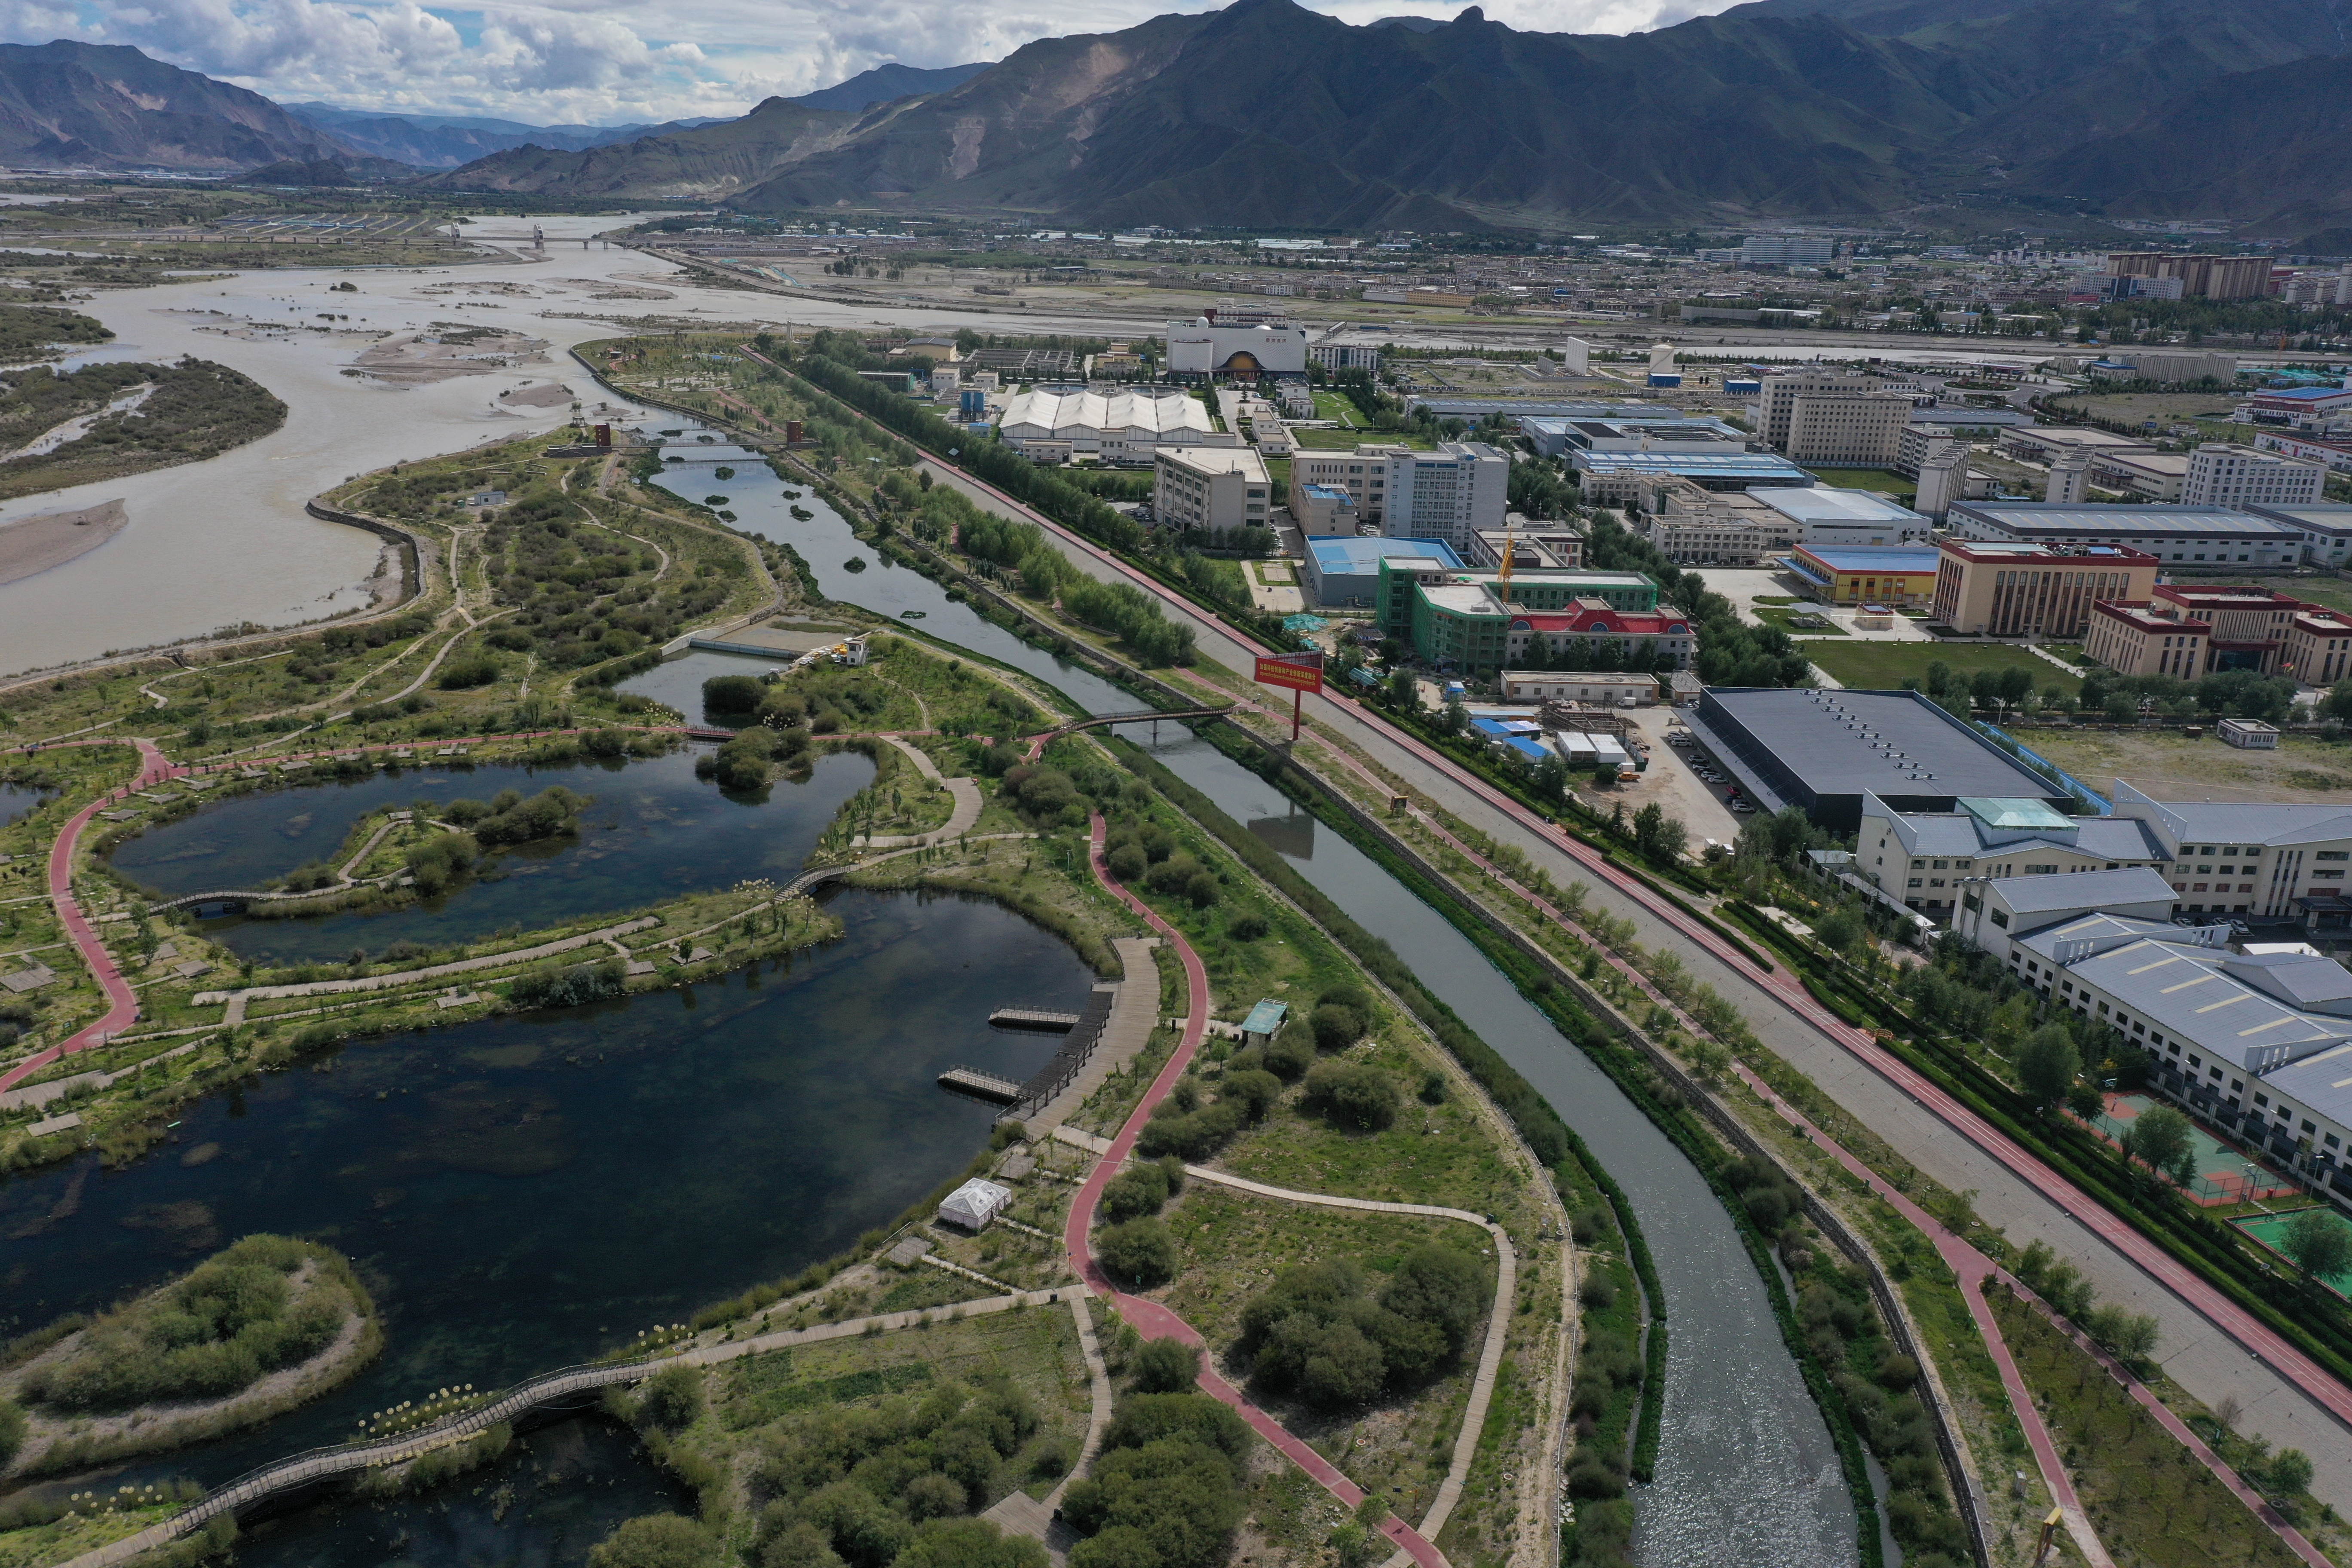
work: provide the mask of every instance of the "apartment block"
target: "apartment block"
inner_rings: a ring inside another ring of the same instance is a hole
[[[1783,449],[1790,460],[1801,464],[1872,468],[1888,466],[1896,459],[1902,434],[1914,406],[1910,397],[1890,393],[1837,391],[1797,394],[1790,399],[1790,422]]]
[[[2179,499],[2186,504],[2239,507],[2312,505],[2322,500],[2326,464],[2242,445],[2210,442],[2189,453]]]
[[[2117,277],[2178,278],[2183,282],[2183,297],[2225,300],[2265,298],[2269,295],[2273,265],[2269,256],[2229,256],[2137,251],[2110,253],[2106,271]]]

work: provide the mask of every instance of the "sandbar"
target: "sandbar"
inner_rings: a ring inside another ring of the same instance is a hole
[[[0,584],[13,583],[74,560],[104,543],[128,525],[128,516],[121,502],[116,499],[81,509],[36,515],[0,525]]]

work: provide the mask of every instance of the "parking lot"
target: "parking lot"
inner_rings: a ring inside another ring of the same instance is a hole
[[[1623,786],[1630,811],[1653,801],[1688,827],[1691,852],[1701,853],[1709,838],[1727,845],[1736,837],[1742,817],[1728,809],[1722,787],[1706,784],[1696,774],[1688,759],[1691,747],[1671,743],[1669,736],[1690,733],[1682,726],[1678,710],[1664,704],[1632,710],[1626,715],[1640,731],[1651,757],[1640,784]]]

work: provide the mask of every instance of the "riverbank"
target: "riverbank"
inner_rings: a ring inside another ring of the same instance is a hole
[[[120,500],[108,500],[86,507],[22,518],[0,526],[0,585],[15,582],[68,563],[106,543],[128,525],[128,517]]]

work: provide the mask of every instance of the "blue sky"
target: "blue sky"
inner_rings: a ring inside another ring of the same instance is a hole
[[[862,0],[851,6],[810,0],[544,0],[463,10],[422,6],[414,0],[130,0],[101,5],[84,0],[0,0],[0,41],[36,43],[60,37],[135,46],[171,63],[243,85],[283,101],[320,100],[354,108],[492,115],[535,123],[609,123],[739,114],[765,97],[814,91],[886,60],[927,67],[999,58],[1035,37],[1120,30],[1161,11],[1213,9],[1199,0]],[[1627,33],[1693,13],[1677,0],[1487,0],[1486,16],[1524,29]],[[1356,24],[1400,13],[1450,16],[1460,5],[1415,0],[1311,0],[1318,7]],[[1729,0],[1705,0],[1699,10],[1720,10]]]

